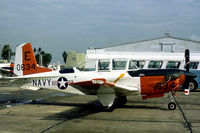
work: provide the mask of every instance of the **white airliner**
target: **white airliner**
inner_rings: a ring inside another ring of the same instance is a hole
[[[152,98],[157,97],[163,97],[165,93],[169,93],[174,95],[181,85],[185,83],[188,79],[195,78],[196,75],[189,72],[189,69],[185,70],[175,69],[152,69],[154,70],[146,69],[137,69],[125,71],[126,70],[115,70],[110,67],[116,64],[105,64],[101,62],[97,63],[99,69],[95,71],[80,71],[76,68],[70,69],[65,69],[58,71],[54,71],[50,69],[38,66],[34,55],[31,43],[26,43],[19,45],[16,49],[14,68],[13,73],[17,76],[13,77],[5,77],[0,80],[11,80],[11,83],[21,86],[23,88],[35,90],[42,88],[52,89],[57,90],[78,94],[87,95],[97,95],[98,99],[106,109],[110,110],[114,109],[115,105],[120,106],[126,104],[127,101],[126,96],[131,95],[140,95],[144,99]],[[168,108],[172,110],[176,108],[176,104],[172,101],[168,104]]]

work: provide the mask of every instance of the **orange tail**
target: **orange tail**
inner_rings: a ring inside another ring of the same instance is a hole
[[[14,66],[14,74],[19,75],[17,76],[22,76],[32,74],[47,72],[52,71],[52,69],[41,67],[37,66],[37,64],[32,47],[31,43],[26,43],[19,45],[16,49],[15,61]]]

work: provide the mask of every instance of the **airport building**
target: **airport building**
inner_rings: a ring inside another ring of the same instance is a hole
[[[8,63],[8,61],[6,60],[0,59],[0,63]]]
[[[200,42],[198,41],[187,39],[176,37],[171,36],[169,33],[165,33],[165,36],[156,38],[129,43],[122,44],[110,46],[99,48],[89,48],[86,52],[87,56],[86,57],[87,59],[93,56],[94,55],[108,55],[119,54],[120,51],[120,55],[126,54],[132,54],[140,52],[151,53],[159,53],[163,52],[163,53],[167,52],[174,53],[184,53],[185,49],[189,49],[191,53],[200,53]]]
[[[71,51],[67,53],[67,57],[65,67],[68,68],[76,67],[79,68],[83,68],[85,64],[84,65],[85,61],[85,53],[78,53],[75,51]]]

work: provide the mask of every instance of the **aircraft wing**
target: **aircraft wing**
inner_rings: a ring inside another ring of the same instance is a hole
[[[92,79],[94,80],[79,82],[75,82],[68,84],[72,86],[72,87],[86,89],[86,90],[88,89],[92,89],[96,90],[100,88],[112,88],[115,92],[115,93],[122,94],[126,94],[134,92],[138,92],[139,90],[139,88],[130,86],[126,86],[112,83],[108,82],[107,83],[105,79]],[[105,93],[107,93],[106,90],[107,89],[105,89]],[[109,89],[108,93],[110,91]]]
[[[0,68],[0,72],[10,72],[10,69]]]

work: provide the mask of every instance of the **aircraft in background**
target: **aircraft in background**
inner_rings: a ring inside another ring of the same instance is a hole
[[[65,69],[58,71],[52,71],[52,69],[37,66],[31,43],[26,43],[19,45],[16,49],[14,68],[13,73],[17,76],[13,77],[5,77],[0,80],[11,80],[10,83],[15,84],[22,87],[22,88],[35,90],[43,88],[58,90],[70,93],[86,95],[97,95],[98,99],[105,108],[107,110],[113,110],[117,106],[122,106],[126,104],[127,100],[126,96],[133,95],[138,95],[145,99],[159,97],[163,97],[165,93],[169,93],[170,95],[169,99],[174,95],[181,85],[186,84],[186,90],[189,86],[189,83],[186,82],[197,77],[194,74],[189,72],[189,50],[186,50],[185,56],[187,64],[186,66],[186,70],[176,69],[135,69],[126,71],[122,70],[112,70],[111,66],[116,65],[111,62],[111,64],[107,64],[100,62],[96,64],[99,69],[94,71],[80,71],[75,68],[69,69]],[[176,109],[176,104],[171,99],[167,107],[171,110]]]
[[[13,73],[14,63],[12,62],[10,63],[0,63],[0,71],[5,72]]]

